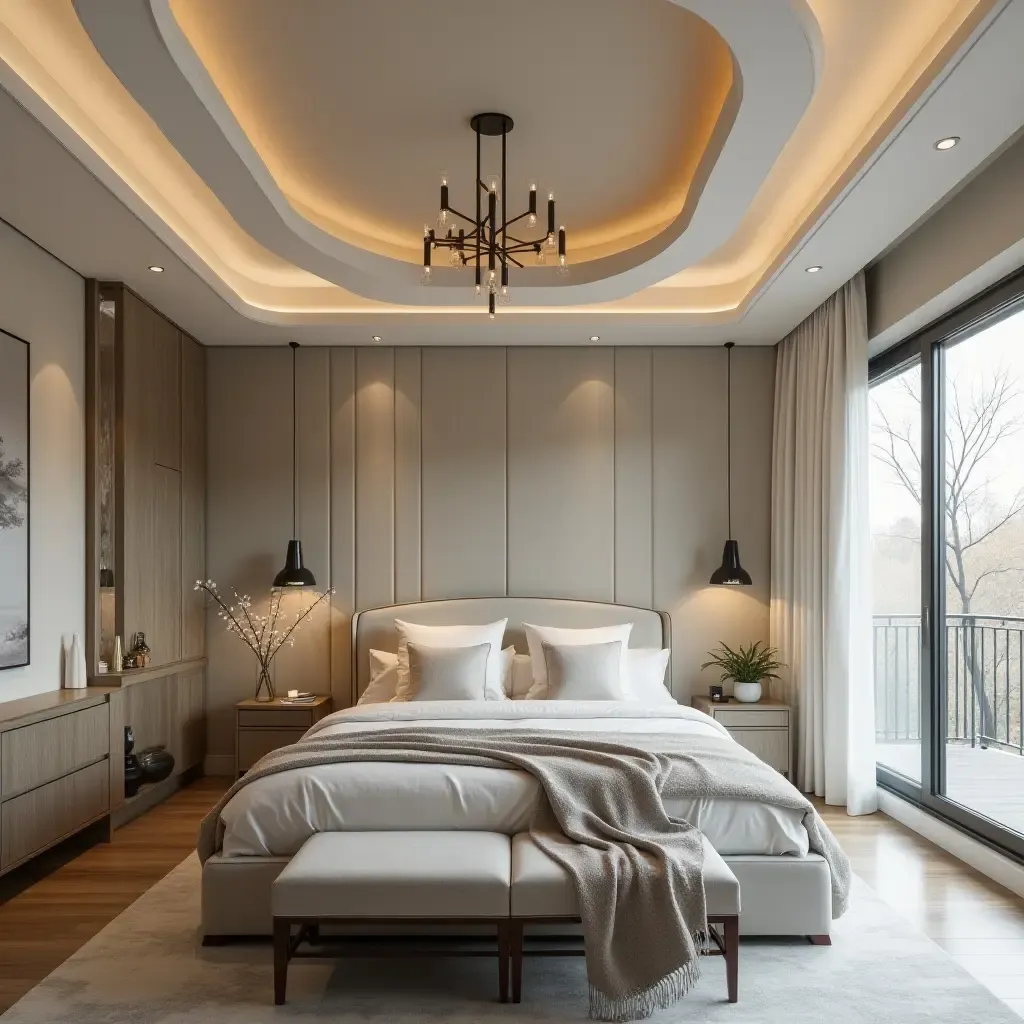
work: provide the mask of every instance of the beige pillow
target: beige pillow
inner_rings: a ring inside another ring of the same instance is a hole
[[[622,649],[620,676],[627,698],[631,695],[629,691],[628,672],[625,656],[633,623],[610,626],[578,629],[535,625],[523,623],[531,656],[534,682],[525,699],[546,699],[546,669],[542,647],[543,642],[559,645],[570,645],[593,644],[621,641]]]
[[[465,647],[490,644],[487,672],[487,700],[505,700],[503,684],[503,663],[501,647],[507,619],[483,625],[464,625],[434,626],[411,623],[395,619],[399,634],[398,661],[399,680],[395,700],[402,701],[410,698],[410,684],[407,645],[412,642],[422,646],[443,647]]]
[[[547,677],[546,700],[608,701],[627,700],[621,677],[622,641],[584,645],[558,645],[542,642]]]
[[[486,701],[487,668],[491,645],[483,644],[471,647],[442,648],[409,643],[407,647],[409,661],[411,701],[463,700]]]

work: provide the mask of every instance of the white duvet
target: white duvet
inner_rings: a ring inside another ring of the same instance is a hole
[[[223,856],[293,855],[313,833],[330,831],[409,830],[471,830],[513,833],[526,829],[536,802],[544,797],[539,783],[526,771],[454,765],[357,762],[291,770],[257,780],[241,789],[223,810]],[[511,728],[629,733],[730,734],[710,717],[696,710],[673,704],[649,706],[618,702],[528,701],[481,702],[438,701],[367,705],[336,712],[317,723],[306,736],[324,733],[340,735],[390,728],[396,724],[413,728],[436,725],[499,730]],[[721,854],[805,855],[809,848],[801,813],[746,801],[708,799],[668,801],[668,813],[694,823]]]

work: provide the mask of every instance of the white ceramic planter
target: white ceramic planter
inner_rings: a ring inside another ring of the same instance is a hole
[[[762,684],[759,682],[743,682],[735,681],[733,689],[733,695],[739,702],[748,703],[753,703],[758,701],[762,694]]]

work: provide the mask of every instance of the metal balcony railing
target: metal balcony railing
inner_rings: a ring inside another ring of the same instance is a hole
[[[947,615],[946,628],[946,742],[962,742],[971,746],[994,747],[1024,755],[1021,714],[1024,703],[1024,618],[987,615]],[[920,675],[921,619],[919,615],[879,615],[874,617],[874,657],[876,736],[878,742],[920,741]]]

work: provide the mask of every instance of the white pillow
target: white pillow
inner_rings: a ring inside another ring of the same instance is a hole
[[[407,646],[409,642],[424,646],[453,648],[477,646],[483,644],[490,644],[487,667],[486,690],[486,700],[504,700],[502,640],[504,635],[507,619],[483,625],[467,625],[433,626],[411,623],[395,619],[400,638],[398,652],[398,685],[395,698],[400,701],[407,699],[410,693],[410,678]]]
[[[664,682],[670,655],[670,649],[644,648],[632,648],[627,651],[628,678],[633,700],[647,705],[664,704],[677,704]]]
[[[614,641],[599,644],[556,645],[542,642],[547,675],[546,695],[548,700],[621,701],[625,699],[622,675],[622,641]]]
[[[506,687],[506,692],[511,699],[524,699],[533,685],[532,661],[528,653],[524,655],[515,653],[512,661],[510,678]]]
[[[471,647],[443,648],[407,643],[410,669],[410,701],[463,700],[486,701],[486,674],[491,645],[483,644]]]
[[[620,678],[622,682],[625,699],[632,699],[626,660],[626,651],[633,623],[602,627],[579,629],[540,626],[523,623],[531,658],[534,681],[525,699],[546,699],[547,675],[542,645],[544,641],[557,646],[592,644],[620,641],[622,645]]]
[[[370,649],[369,653],[370,677],[368,685],[357,701],[357,705],[381,703],[390,701],[395,695],[398,683],[398,659],[397,654]]]

